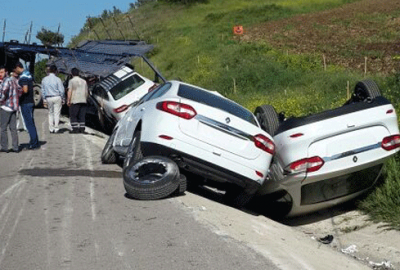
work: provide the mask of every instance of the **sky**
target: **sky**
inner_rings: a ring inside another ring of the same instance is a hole
[[[130,3],[134,3],[136,0],[115,0],[111,1],[103,0],[68,0],[64,1],[56,0],[51,1],[39,0],[20,0],[18,1],[0,0],[0,42],[3,41],[4,20],[6,20],[5,35],[4,41],[17,40],[23,43],[27,32],[30,28],[31,22],[33,23],[31,39],[31,43],[34,42],[41,44],[35,37],[42,27],[55,32],[56,33],[60,24],[60,33],[64,35],[64,42],[63,46],[66,46],[73,36],[78,35],[80,30],[83,26],[88,16],[94,17],[100,15],[105,10],[113,10],[114,5],[123,12],[127,12]]]

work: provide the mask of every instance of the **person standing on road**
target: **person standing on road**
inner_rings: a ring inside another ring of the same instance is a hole
[[[0,66],[0,91],[2,86],[2,85],[5,80],[7,76],[7,72],[5,67],[4,66]],[[1,125],[1,117],[0,119],[0,127]],[[1,104],[0,106],[0,112],[1,110]]]
[[[68,87],[67,104],[70,108],[69,111],[72,130],[71,133],[84,133],[85,129],[85,122],[86,110],[88,94],[88,86],[85,80],[79,77],[79,70],[76,68],[74,68],[70,71],[73,77],[69,82]]]
[[[11,133],[12,143],[12,152],[19,152],[18,132],[16,126],[16,115],[19,108],[19,99],[22,94],[22,90],[18,82],[18,74],[14,72],[12,76],[5,78],[3,82],[0,86],[0,103],[1,107],[0,112],[1,134],[1,147],[0,152],[9,152],[8,145],[8,140],[7,127],[9,127]]]
[[[26,69],[25,71],[21,62],[17,62],[13,71],[20,76],[19,80],[19,84],[22,88],[23,92],[19,102],[21,107],[21,112],[27,129],[30,136],[30,140],[28,150],[35,150],[40,148],[40,146],[34,119],[34,110],[33,87],[33,79],[31,74]]]
[[[43,104],[45,108],[48,108],[49,112],[49,127],[50,133],[59,133],[59,121],[62,105],[65,100],[65,92],[64,87],[60,78],[56,76],[57,70],[56,65],[51,65],[49,68],[49,74],[43,78],[41,85],[42,91]]]
[[[7,76],[7,72],[5,67],[4,66],[0,66],[0,85],[3,83]]]

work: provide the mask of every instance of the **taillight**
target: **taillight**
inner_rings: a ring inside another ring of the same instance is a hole
[[[115,113],[120,113],[128,109],[130,107],[127,105],[124,105],[120,106],[120,107],[113,110]]]
[[[286,170],[290,173],[310,172],[314,172],[319,170],[324,164],[324,163],[323,159],[317,156],[314,156],[314,157],[302,159],[294,162],[290,164]]]
[[[381,147],[386,150],[389,151],[400,147],[400,135],[391,135],[393,136],[386,137],[382,140]]]
[[[254,136],[254,140],[255,146],[273,155],[275,151],[275,146],[273,142],[267,137],[261,134],[257,134],[259,135]]]
[[[182,118],[187,119],[191,119],[197,115],[196,110],[195,112],[194,108],[189,105],[177,102],[171,101],[165,101],[157,104],[157,109],[167,112]]]

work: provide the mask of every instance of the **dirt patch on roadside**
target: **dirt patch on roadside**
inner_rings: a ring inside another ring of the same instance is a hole
[[[365,0],[345,5],[341,7],[317,13],[301,15],[283,20],[269,22],[247,29],[242,41],[265,41],[274,46],[292,53],[307,53],[324,55],[327,63],[364,71],[367,61],[367,72],[375,73],[379,72],[388,74],[399,70],[400,64],[400,0]]]
[[[321,245],[330,247],[367,265],[373,269],[382,270],[400,269],[400,232],[388,229],[384,223],[376,224],[370,221],[367,216],[356,210],[346,209],[346,206],[338,207],[325,210],[291,220],[285,222],[286,224],[303,233]],[[332,236],[332,241],[327,243],[321,240],[330,235]]]

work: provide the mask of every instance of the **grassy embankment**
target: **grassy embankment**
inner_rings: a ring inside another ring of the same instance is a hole
[[[161,2],[152,2],[128,13],[140,37],[157,46],[150,57],[167,79],[179,78],[184,81],[209,89],[218,91],[253,111],[256,106],[266,103],[272,105],[279,111],[285,111],[287,116],[299,116],[341,106],[347,98],[346,85],[349,80],[351,89],[360,80],[366,77],[375,79],[381,87],[383,94],[393,102],[400,112],[400,86],[396,73],[380,74],[371,71],[365,74],[363,69],[347,69],[338,65],[329,64],[324,68],[321,52],[315,51],[299,54],[293,53],[284,47],[274,47],[267,42],[233,38],[232,27],[237,24],[243,25],[245,30],[263,22],[283,19],[306,13],[313,13],[338,7],[358,0],[307,0],[303,1],[263,0],[242,1],[238,0],[211,0],[206,4],[199,4],[187,7],[179,5],[168,5]],[[373,220],[388,222],[392,228],[400,229],[400,175],[399,171],[400,157],[389,161],[384,171],[385,181],[366,198],[359,202],[359,208],[369,214]],[[382,30],[371,39],[364,39],[366,43],[372,40],[386,42],[392,39],[398,39],[400,34],[382,25]],[[121,32],[130,39],[138,38],[125,14],[118,19]],[[373,16],[359,16],[358,19],[372,21],[376,24],[384,21],[382,13]],[[120,37],[113,21],[109,20],[106,24],[114,39]],[[107,38],[107,34],[102,24],[98,24],[93,28],[101,38]],[[95,39],[93,32],[86,32],[76,37],[73,42],[89,38]],[[357,51],[357,54],[369,56],[371,51]],[[343,53],[343,57],[354,57],[351,53]],[[393,15],[398,15],[400,11],[393,10]],[[379,57],[379,52],[373,57]],[[139,63],[135,66],[140,69]]]

